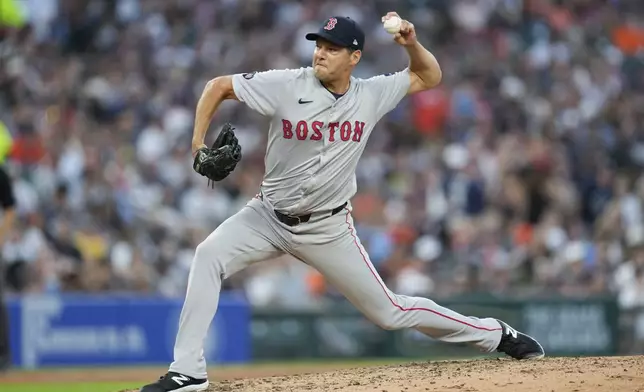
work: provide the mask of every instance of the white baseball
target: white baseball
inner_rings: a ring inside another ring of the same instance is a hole
[[[398,33],[400,30],[402,22],[401,18],[396,16],[392,16],[387,19],[383,22],[383,26],[384,28],[388,33],[393,35]]]

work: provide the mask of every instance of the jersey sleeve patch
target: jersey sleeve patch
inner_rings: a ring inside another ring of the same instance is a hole
[[[243,78],[249,80],[253,78],[257,72],[256,71],[254,72],[248,73],[244,73],[242,74]]]

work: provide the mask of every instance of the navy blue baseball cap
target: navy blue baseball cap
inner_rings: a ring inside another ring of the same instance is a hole
[[[306,40],[314,41],[321,38],[341,47],[346,47],[355,50],[363,50],[365,38],[365,34],[358,24],[353,20],[347,17],[341,17],[338,16],[329,18],[317,33],[310,33],[306,34]]]

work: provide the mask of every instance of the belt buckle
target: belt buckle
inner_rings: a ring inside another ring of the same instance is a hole
[[[302,223],[300,217],[298,216],[292,216],[290,217],[296,219],[297,223],[294,224],[293,226],[294,226],[298,225]]]

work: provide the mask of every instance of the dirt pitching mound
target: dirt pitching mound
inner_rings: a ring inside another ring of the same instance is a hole
[[[297,392],[322,391],[389,392],[444,391],[488,392],[509,391],[534,392],[604,392],[644,392],[644,357],[587,357],[585,358],[548,358],[537,361],[518,361],[507,359],[464,361],[415,363],[400,365],[347,369],[328,372],[222,381],[214,382],[208,392],[263,392],[288,391]]]

